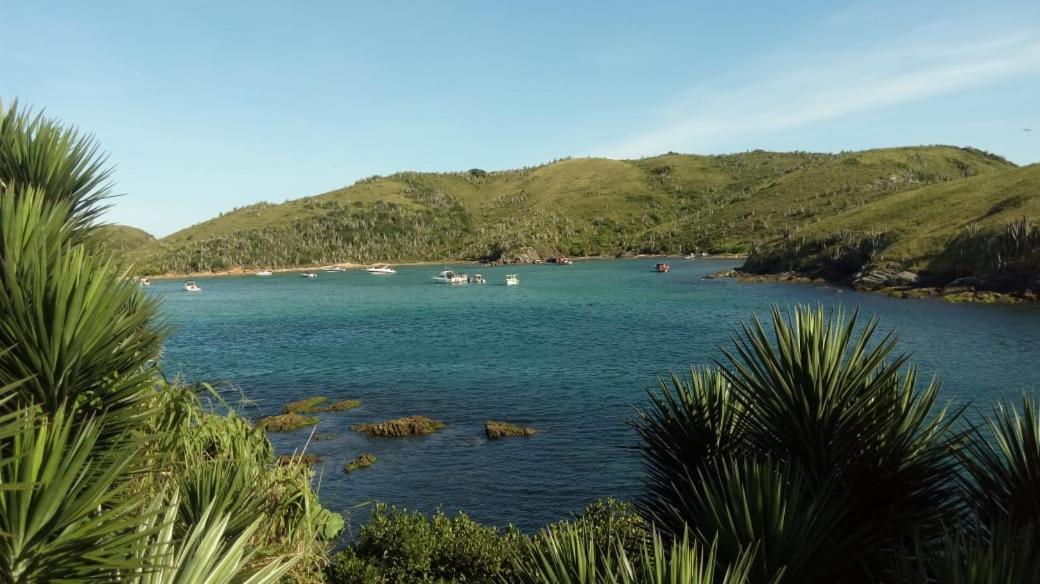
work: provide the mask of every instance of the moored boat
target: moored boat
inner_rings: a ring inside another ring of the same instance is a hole
[[[486,283],[486,279],[483,275],[478,273],[474,275],[471,281],[476,284],[484,284]]]
[[[258,276],[272,276],[273,272],[269,270],[261,270],[256,272],[257,277]]]
[[[507,274],[506,277],[505,282],[507,286],[519,285],[519,277],[515,274]]]
[[[670,271],[670,265],[664,262],[660,262],[655,265],[655,271],[659,273],[666,273]]]
[[[386,275],[395,274],[396,270],[392,268],[389,264],[376,264],[366,268],[365,271],[371,274],[380,275]]]
[[[301,277],[306,278],[316,278],[317,274],[312,272],[309,272],[301,274]]]
[[[189,292],[200,292],[201,288],[197,285],[195,280],[186,280],[183,286],[184,291]]]
[[[441,283],[457,284],[468,283],[468,275],[461,273],[457,273],[451,270],[442,270],[439,275],[432,278],[435,281]]]

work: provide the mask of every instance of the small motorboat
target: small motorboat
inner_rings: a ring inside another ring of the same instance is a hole
[[[479,284],[484,284],[486,283],[486,279],[483,275],[478,273],[479,274],[475,274],[471,280],[472,283]]]
[[[138,285],[141,287],[147,287],[151,284],[149,279],[145,277],[142,277],[138,279]]]
[[[665,273],[670,272],[670,265],[666,263],[662,262],[655,265],[655,271],[659,273]]]
[[[202,289],[197,285],[195,280],[188,280],[184,282],[183,288],[185,292],[201,292]]]
[[[365,271],[371,274],[382,275],[387,275],[394,274],[397,272],[388,264],[377,264],[367,267]]]
[[[306,278],[316,278],[317,274],[312,272],[309,272],[301,274],[301,277]]]
[[[442,270],[438,276],[433,276],[433,280],[439,283],[460,284],[467,283],[469,278],[466,274],[459,273],[449,270]]]
[[[323,270],[324,272],[329,273],[341,272],[346,271],[341,267],[337,266],[335,267],[327,268]]]
[[[513,286],[519,284],[519,277],[515,274],[507,274],[506,277],[505,282],[507,286]]]
[[[272,276],[273,272],[269,270],[261,270],[257,272],[256,273],[257,276]]]

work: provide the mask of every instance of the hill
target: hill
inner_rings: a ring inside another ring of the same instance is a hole
[[[129,226],[112,224],[100,227],[91,235],[95,245],[117,256],[132,256],[145,249],[156,241],[155,237],[141,229]]]
[[[925,186],[952,184],[972,177],[982,182],[1016,168],[1005,160],[975,149],[934,146],[884,149],[836,154],[755,152],[714,156],[668,154],[639,160],[567,159],[524,169],[490,172],[478,169],[452,173],[404,173],[365,179],[345,188],[280,204],[260,203],[232,211],[159,240],[142,252],[141,267],[151,273],[177,273],[320,264],[339,262],[414,261],[454,259],[509,259],[521,253],[584,255],[614,255],[624,253],[748,252],[898,194]]]
[[[941,286],[956,278],[971,277],[971,287],[985,290],[1040,292],[1040,228],[1035,221],[1040,215],[1040,165],[1033,165],[891,193],[844,213],[821,220],[756,249],[745,265],[745,270],[755,273],[792,272],[839,281],[854,279],[871,270],[909,270],[919,275],[919,285]]]

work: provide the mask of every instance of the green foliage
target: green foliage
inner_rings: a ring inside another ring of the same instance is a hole
[[[949,277],[974,276],[981,279],[980,286],[984,288],[1003,290],[1023,290],[1031,287],[1040,292],[1040,226],[1025,217],[1016,221],[984,229],[973,223],[949,243],[946,248],[929,266],[930,271]]]
[[[439,512],[432,517],[377,504],[368,523],[361,528],[357,541],[346,550],[337,554],[328,573],[330,583],[374,581],[371,574],[379,574],[388,582],[408,583],[443,582],[500,582],[502,578],[508,580],[523,537],[512,527],[504,531],[480,525],[462,513],[451,518]]]

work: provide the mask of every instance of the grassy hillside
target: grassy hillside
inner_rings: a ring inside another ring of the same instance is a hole
[[[718,156],[668,154],[640,160],[568,159],[536,167],[497,172],[407,173],[368,178],[346,188],[281,204],[260,203],[232,211],[159,240],[142,253],[142,268],[151,272],[185,272],[330,263],[344,261],[412,261],[450,259],[507,258],[529,247],[543,254],[606,255],[625,253],[745,252],[840,217],[891,196],[927,185],[949,184],[973,177],[982,181],[1015,168],[1002,159],[977,150],[938,146],[886,149],[837,154],[755,152]]]
[[[1040,164],[890,193],[843,213],[821,220],[757,248],[745,266],[749,271],[763,273],[794,271],[835,280],[847,278],[864,268],[908,269],[922,274],[927,283],[938,285],[959,277],[970,276],[980,280],[979,288],[1020,292],[1040,285],[1040,180]]]
[[[92,236],[93,241],[95,245],[118,256],[132,255],[142,250],[157,240],[152,235],[138,228],[121,225],[105,225],[97,230]]]

